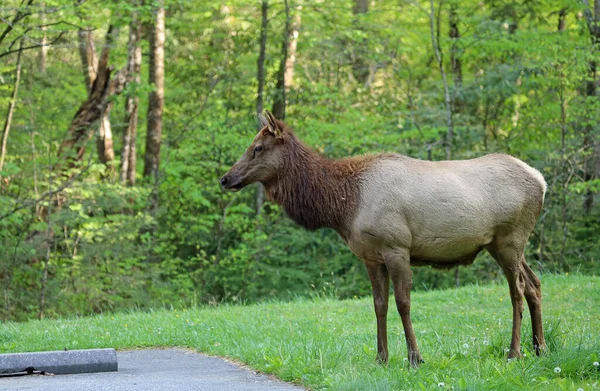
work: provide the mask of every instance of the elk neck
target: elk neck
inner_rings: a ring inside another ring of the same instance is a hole
[[[312,151],[292,134],[286,141],[288,150],[286,154],[279,174],[275,180],[265,184],[269,198],[275,202],[283,206],[287,214],[298,224],[309,230],[314,230],[320,228],[334,228],[343,238],[347,238],[349,231],[349,226],[359,206],[361,177],[365,171],[377,157],[375,156],[366,156],[334,160],[326,158]]]

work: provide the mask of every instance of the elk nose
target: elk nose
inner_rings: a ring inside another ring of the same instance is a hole
[[[223,176],[220,180],[220,183],[222,187],[225,187],[227,185],[228,181],[228,180],[227,176]]]

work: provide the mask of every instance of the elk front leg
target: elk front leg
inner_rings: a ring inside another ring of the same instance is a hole
[[[402,321],[407,345],[408,357],[410,364],[414,367],[418,367],[419,364],[424,362],[419,352],[410,316],[410,291],[412,287],[412,273],[410,269],[410,255],[408,249],[397,249],[389,253],[384,257],[388,272],[392,280],[396,305]]]
[[[374,305],[377,321],[377,360],[381,363],[385,364],[388,360],[387,331],[387,317],[389,297],[389,275],[385,264],[365,262],[366,267],[372,287]]]

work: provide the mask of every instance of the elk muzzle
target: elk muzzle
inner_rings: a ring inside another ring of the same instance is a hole
[[[239,191],[245,186],[242,181],[239,175],[227,173],[227,174],[223,176],[220,180],[220,182],[222,189],[226,190],[235,191]]]

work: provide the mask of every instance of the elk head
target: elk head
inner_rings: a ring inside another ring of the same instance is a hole
[[[245,152],[233,166],[220,180],[221,187],[226,190],[235,191],[239,191],[244,187],[253,183],[258,182],[265,184],[276,179],[278,173],[283,164],[285,151],[285,140],[288,135],[285,133],[283,123],[275,118],[270,112],[266,111],[264,115],[260,113],[259,118],[261,129]]]

